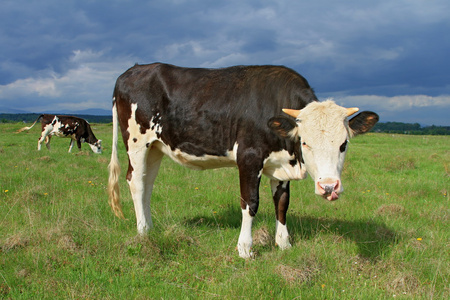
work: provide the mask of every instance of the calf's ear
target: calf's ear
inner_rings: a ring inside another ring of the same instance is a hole
[[[275,133],[281,137],[286,138],[295,137],[295,133],[296,127],[297,126],[296,122],[289,118],[281,116],[277,117],[274,117],[270,119],[269,118],[268,124],[269,128],[271,128]]]
[[[349,126],[355,135],[362,134],[367,132],[379,121],[379,117],[376,113],[369,111],[363,111],[351,119],[349,121]]]

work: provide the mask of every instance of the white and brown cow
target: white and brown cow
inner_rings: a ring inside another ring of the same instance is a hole
[[[67,137],[71,138],[69,149],[68,153],[70,153],[75,142],[77,142],[78,149],[81,150],[81,143],[85,142],[89,144],[93,152],[98,154],[102,152],[101,141],[96,138],[88,122],[84,119],[72,116],[47,114],[41,114],[31,126],[22,128],[17,132],[21,132],[25,130],[30,130],[40,119],[42,130],[41,135],[38,141],[38,150],[41,150],[41,144],[45,141],[47,147],[50,151],[50,144],[51,136],[54,135],[61,137]]]
[[[239,170],[242,216],[242,226],[237,246],[240,257],[247,258],[251,256],[252,237],[251,230],[253,220],[259,206],[259,187],[262,174],[270,178],[276,218],[275,242],[282,250],[290,247],[286,218],[290,194],[290,180],[304,179],[308,171],[315,183],[315,193],[334,201],[343,190],[340,174],[342,170],[348,141],[352,136],[367,132],[378,120],[378,115],[372,112],[363,112],[348,120],[358,109],[340,107],[332,101],[319,102],[306,80],[293,70],[279,66],[238,66],[220,69],[183,68],[165,64],[156,63],[148,65],[135,65],[117,79],[113,97],[113,145],[110,165],[109,192],[111,206],[117,216],[123,217],[119,199],[118,175],[120,170],[118,159],[118,145],[119,125],[128,156],[129,165],[126,177],[130,187],[135,209],[138,233],[143,234],[153,227],[150,209],[150,201],[154,182],[163,156],[166,155],[181,165],[198,170],[236,166]]]

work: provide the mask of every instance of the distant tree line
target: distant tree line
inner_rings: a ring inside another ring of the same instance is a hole
[[[15,123],[20,122],[31,123],[35,121],[39,116],[41,114],[31,113],[8,114],[0,114],[0,122],[3,123]],[[90,123],[111,123],[112,121],[112,116],[106,116],[86,115],[82,115],[74,114],[73,116],[79,117],[84,119],[88,121]]]
[[[384,123],[377,123],[372,130],[373,132],[394,133],[400,134],[423,135],[450,135],[450,126],[427,126],[423,127],[417,123],[412,123],[390,122]]]
[[[373,132],[392,133],[400,134],[423,135],[450,135],[450,126],[429,126],[423,127],[418,123],[385,122],[387,123],[377,123],[372,130]],[[27,114],[0,114],[0,123],[13,123],[22,122],[31,123],[35,121],[40,114],[29,113]],[[81,115],[74,115],[84,119],[91,123],[112,123],[112,116]]]

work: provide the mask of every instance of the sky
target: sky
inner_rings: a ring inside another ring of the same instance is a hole
[[[380,122],[401,122],[428,125],[450,126],[450,0],[315,0],[311,1],[301,0],[163,0],[159,1],[111,0],[2,0],[0,14],[0,112],[69,113],[96,109],[111,110],[111,100],[115,81],[120,74],[135,64],[162,62],[188,67],[216,68],[237,65],[283,65],[293,69],[305,77],[313,88],[321,101],[331,98],[340,105],[375,111],[380,115]]]

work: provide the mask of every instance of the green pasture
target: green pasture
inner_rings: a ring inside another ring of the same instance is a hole
[[[152,212],[155,228],[146,237],[137,237],[133,205],[124,175],[128,166],[123,144],[120,149],[122,172],[120,184],[125,220],[116,218],[109,208],[106,191],[112,134],[112,124],[92,124],[94,134],[103,141],[104,153],[96,156],[85,143],[81,152],[75,148],[68,154],[69,139],[52,138],[52,150],[37,151],[38,127],[27,133],[14,133],[25,124],[0,124],[0,298],[11,299],[450,299],[450,224],[449,220],[450,160],[450,136],[412,136],[369,133],[351,140],[342,179],[345,191],[337,202],[329,202],[315,195],[311,179],[291,183],[291,202],[288,219],[292,248],[281,252],[274,244],[275,217],[268,180],[264,177],[261,187],[261,202],[254,226],[254,259],[246,260],[239,258],[236,248],[241,218],[239,199],[238,171],[234,168],[198,172],[183,168],[165,158],[155,185],[152,201]]]

